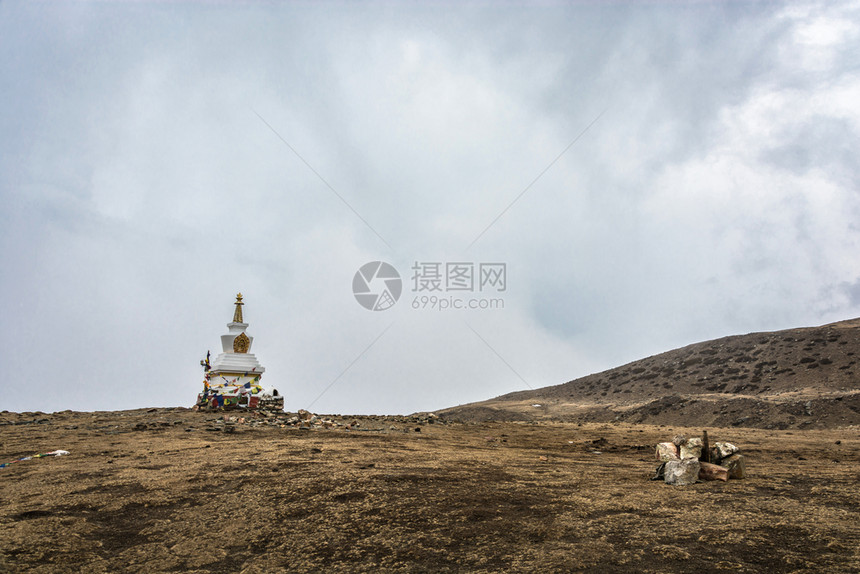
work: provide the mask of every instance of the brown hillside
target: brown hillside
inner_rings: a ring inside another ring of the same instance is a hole
[[[860,395],[858,391],[860,347],[860,318],[821,326],[732,336],[686,346],[562,384],[534,390],[511,393],[493,399],[438,411],[439,415],[452,420],[504,420],[619,421],[655,424],[674,424],[779,428],[828,428],[860,424]]]

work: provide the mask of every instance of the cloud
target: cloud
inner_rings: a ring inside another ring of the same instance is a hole
[[[267,370],[263,382],[285,393],[287,407],[333,412],[407,412],[432,409],[566,380],[693,341],[744,331],[774,329],[853,317],[860,309],[852,287],[860,280],[856,144],[858,139],[857,4],[612,6],[580,5],[490,10],[477,4],[453,7],[366,5],[330,13],[325,6],[198,6],[76,4],[58,7],[0,4],[0,153],[0,296],[7,304],[0,359],[22,384],[3,403],[10,410],[102,409],[191,403],[201,383],[197,360],[219,343],[236,291],[243,291],[255,352]],[[503,309],[441,312],[415,309],[410,270],[415,262],[506,262],[509,282]],[[367,312],[351,296],[352,276],[361,265],[374,260],[390,261],[404,277],[404,296],[390,312]]]

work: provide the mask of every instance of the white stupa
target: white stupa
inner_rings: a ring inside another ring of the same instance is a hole
[[[247,335],[246,331],[248,324],[243,321],[242,294],[238,293],[236,301],[233,321],[227,324],[228,333],[221,336],[222,352],[218,354],[210,366],[208,355],[206,360],[201,362],[206,373],[203,392],[198,395],[198,405],[213,407],[237,406],[251,408],[266,406],[277,406],[273,403],[279,403],[283,409],[283,398],[278,395],[276,389],[272,395],[264,393],[260,381],[265,369],[250,351],[254,338]]]

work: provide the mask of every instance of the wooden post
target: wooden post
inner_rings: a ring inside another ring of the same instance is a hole
[[[711,463],[710,454],[710,449],[707,430],[703,430],[703,436],[702,441],[703,443],[702,448],[702,452],[701,461],[707,463]]]

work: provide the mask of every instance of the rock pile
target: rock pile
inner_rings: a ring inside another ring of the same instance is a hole
[[[664,480],[667,484],[678,485],[692,484],[702,480],[722,480],[737,479],[746,477],[745,459],[736,445],[726,442],[719,442],[709,445],[707,431],[703,431],[703,437],[687,437],[682,435],[674,437],[672,441],[659,443],[656,448],[656,456],[661,462],[657,469],[654,480]]]
[[[230,433],[236,431],[236,425],[261,426],[276,426],[282,428],[309,429],[323,429],[373,431],[402,430],[406,432],[420,432],[420,427],[399,427],[395,425],[384,427],[371,426],[368,424],[375,421],[380,423],[433,424],[440,421],[434,413],[422,413],[418,415],[404,416],[362,416],[363,424],[355,417],[342,417],[338,415],[330,416],[318,415],[301,408],[296,414],[282,412],[262,411],[246,411],[245,416],[225,414],[217,419],[210,419],[213,424],[210,430]]]

